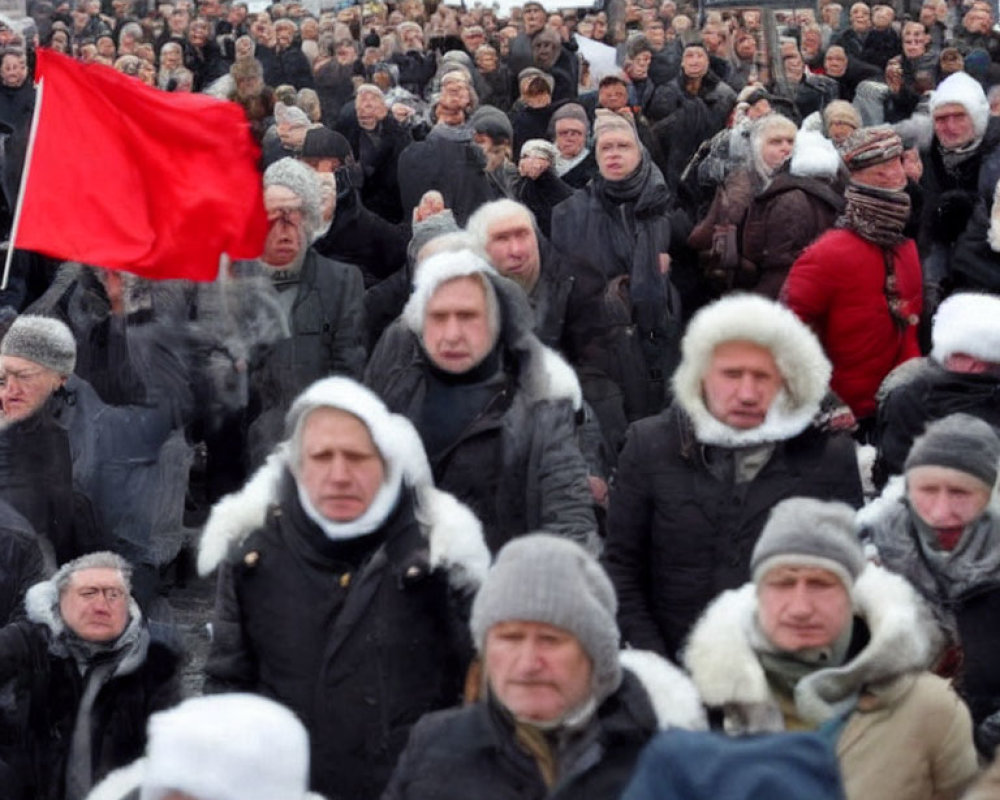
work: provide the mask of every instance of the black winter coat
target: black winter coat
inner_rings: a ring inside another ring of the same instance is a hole
[[[860,508],[862,496],[853,441],[845,435],[830,435],[811,428],[786,441],[777,442],[769,460],[753,480],[740,485],[718,479],[708,467],[705,447],[697,442],[687,416],[676,403],[661,414],[632,424],[619,460],[619,470],[612,493],[604,560],[619,597],[619,622],[623,638],[634,647],[652,650],[675,660],[687,634],[708,603],[722,591],[743,585],[748,578],[751,554],[771,509],[782,499],[799,496],[843,501]]]
[[[378,126],[378,144],[373,141],[357,122],[356,115],[352,114],[346,120],[342,119],[337,128],[347,138],[363,172],[364,179],[361,189],[361,198],[366,208],[391,223],[403,222],[403,210],[400,203],[397,168],[400,155],[413,140],[409,130],[400,125],[390,113]]]
[[[214,624],[215,637],[206,668],[209,691],[253,691],[280,701],[298,714],[310,733],[312,788],[331,800],[354,800],[379,796],[414,724],[426,712],[456,705],[461,700],[464,672],[472,652],[465,621],[469,598],[450,585],[446,572],[428,565],[428,544],[416,522],[410,497],[404,494],[387,521],[374,533],[338,548],[309,520],[295,496],[294,483],[286,473],[281,505],[270,510],[265,524],[232,549],[220,572]]]
[[[44,562],[36,534],[29,523],[8,504],[0,500],[0,627],[24,615],[23,598],[28,588],[45,578]]]
[[[284,84],[291,84],[296,90],[304,88],[314,88],[313,74],[308,59],[302,51],[300,47],[294,44],[286,49],[269,48],[258,44],[255,51],[255,57],[264,65],[264,81],[267,86],[274,88]]]
[[[0,711],[0,763],[6,762],[23,782],[23,795],[0,794],[6,800],[64,800],[66,763],[77,712],[86,683],[73,659],[56,657],[48,652],[48,635],[43,625],[21,620],[0,630],[0,685],[9,684],[17,697],[16,709]],[[153,639],[142,663],[133,671],[112,677],[99,691],[92,710],[92,772],[95,783],[113,770],[126,765],[143,755],[146,742],[146,726],[150,715],[173,705],[180,700],[179,670],[180,656],[168,645]]]
[[[485,701],[472,706],[428,715],[417,724],[382,800],[574,800],[615,800],[625,788],[642,749],[656,731],[656,720],[644,689],[635,676],[625,670],[621,687],[598,708],[597,716],[585,735],[593,738],[585,743],[552,789],[546,788],[535,760],[516,743],[512,719],[493,701]]]

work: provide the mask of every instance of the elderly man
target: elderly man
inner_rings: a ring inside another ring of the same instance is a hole
[[[65,564],[50,580],[34,585],[26,595],[27,618],[0,629],[0,683],[14,704],[0,713],[0,776],[5,763],[15,777],[14,787],[4,783],[5,797],[14,800],[83,800],[93,784],[108,772],[136,759],[144,749],[146,722],[150,714],[179,700],[179,655],[152,636],[130,591],[130,564],[114,553],[98,551]]]
[[[886,488],[880,500],[858,513],[863,537],[873,545],[883,566],[906,577],[932,608],[946,639],[947,650],[938,663],[938,673],[953,678],[969,705],[976,728],[977,744],[985,758],[991,758],[1000,741],[1000,642],[995,622],[1000,606],[1000,509],[996,495],[1000,439],[995,429],[982,420],[961,412],[930,422],[924,434],[915,440],[904,465],[905,478],[895,478]]]
[[[420,433],[438,484],[469,504],[483,522],[490,550],[495,552],[509,539],[533,529],[544,529],[594,546],[596,527],[590,507],[586,465],[575,440],[575,413],[583,409],[580,386],[570,367],[531,332],[535,320],[521,288],[498,275],[484,260],[468,249],[438,254],[421,263],[415,275],[414,290],[399,320],[384,333],[366,370],[366,382],[380,394],[390,408],[409,417]]]
[[[206,575],[221,564],[213,626],[214,638],[206,667],[209,690],[250,691],[272,697],[292,709],[306,725],[311,737],[311,787],[330,798],[376,797],[382,791],[413,723],[425,712],[458,703],[471,650],[460,624],[490,559],[477,521],[464,506],[432,486],[429,466],[416,432],[406,419],[390,413],[374,394],[349,379],[336,377],[319,380],[297,398],[287,417],[289,437],[241,492],[223,499],[212,511],[200,545],[199,570]]]
[[[964,293],[951,296],[942,303],[934,317],[932,333],[932,350],[927,358],[910,360],[889,374],[879,391],[876,432],[879,457],[876,463],[876,483],[881,486],[890,476],[901,474],[905,459],[915,438],[922,433],[927,423],[956,412],[970,414],[1000,429],[1000,405],[996,402],[1000,392],[1000,298],[994,295]]]
[[[312,169],[292,159],[282,159],[267,169],[264,176],[264,202],[270,224],[261,261],[276,290],[287,321],[290,335],[272,345],[250,372],[251,392],[249,411],[248,449],[250,465],[258,465],[281,437],[283,418],[293,398],[314,380],[334,372],[359,377],[365,360],[362,332],[363,281],[360,271],[354,266],[322,257],[310,245],[320,225],[321,188]]]
[[[934,653],[935,632],[913,588],[903,579],[866,562],[854,530],[854,513],[847,505],[795,497],[776,505],[753,552],[750,569],[753,581],[716,599],[693,630],[684,660],[707,706],[720,710],[727,733],[738,734],[822,728],[835,742],[847,800],[956,798],[978,771],[968,709],[944,680],[925,671]]]
[[[888,126],[859,129],[846,140],[840,151],[850,174],[842,226],[828,231],[802,253],[790,270],[781,294],[782,300],[817,333],[833,366],[831,388],[847,405],[860,426],[858,437],[867,440],[874,426],[875,394],[884,377],[898,364],[920,355],[916,330],[923,305],[921,267],[914,242],[903,233],[910,214],[910,199],[905,191],[906,177],[902,163],[903,146],[900,137]],[[844,259],[850,259],[852,270],[844,270]]]
[[[948,291],[954,245],[967,226],[978,198],[991,199],[1000,174],[1000,119],[990,117],[989,104],[981,85],[966,73],[959,72],[941,81],[931,98],[929,106],[934,126],[934,135],[927,150],[922,153],[923,173],[920,182],[924,200],[918,244],[931,302],[935,304]]]
[[[501,550],[473,605],[471,629],[482,660],[483,696],[477,704],[426,716],[415,728],[383,800],[464,800],[471,797],[617,798],[624,789],[643,746],[661,726],[699,728],[703,725],[699,700],[680,671],[648,653],[619,654],[614,588],[595,559],[573,543],[544,534],[534,534],[512,541]],[[670,718],[657,717],[654,708],[670,708]]]
[[[692,320],[682,343],[682,359],[673,379],[675,401],[665,412],[633,424],[622,452],[609,515],[605,562],[618,591],[622,633],[627,643],[675,658],[698,615],[720,591],[738,586],[744,580],[751,553],[770,509],[781,499],[798,495],[844,500],[858,507],[863,499],[853,444],[845,435],[825,432],[813,424],[828,389],[830,367],[814,335],[789,312],[771,301],[755,296],[731,296],[702,309]]]

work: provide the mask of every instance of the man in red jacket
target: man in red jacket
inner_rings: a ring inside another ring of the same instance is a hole
[[[859,424],[858,438],[865,438],[873,423],[876,391],[886,374],[903,361],[918,356],[917,325],[922,308],[922,285],[921,268],[915,244],[902,233],[910,212],[910,201],[905,191],[906,179],[901,160],[903,148],[900,138],[888,125],[859,129],[844,142],[842,156],[852,176],[845,193],[846,209],[835,227],[806,249],[792,267],[782,291],[782,301],[816,332],[833,366],[831,389],[847,404]]]

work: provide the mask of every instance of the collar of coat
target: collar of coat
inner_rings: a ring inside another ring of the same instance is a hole
[[[890,704],[900,688],[900,679],[927,669],[938,648],[938,635],[927,610],[906,580],[870,563],[856,581],[852,591],[855,613],[864,620],[870,631],[869,642],[855,657],[841,666],[820,669],[798,682],[795,698],[798,711],[805,719],[820,720],[830,717],[833,704],[855,693],[866,694],[865,706],[877,705],[879,697]],[[776,704],[764,670],[750,643],[757,607],[756,585],[749,583],[738,589],[724,592],[708,608],[693,630],[682,657],[706,706],[768,707]]]
[[[430,567],[446,569],[450,582],[457,588],[474,590],[480,585],[489,567],[490,557],[479,521],[471,510],[451,495],[428,484],[413,486],[415,497],[415,515],[421,531],[428,543]],[[199,543],[198,568],[200,576],[207,576],[225,559],[231,548],[239,546],[250,533],[264,525],[269,506],[279,502],[282,480],[288,465],[288,450],[282,445],[273,452],[242,489],[221,499],[212,509]]]

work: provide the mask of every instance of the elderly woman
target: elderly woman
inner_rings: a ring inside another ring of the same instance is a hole
[[[599,111],[595,124],[595,152],[599,172],[586,187],[555,207],[552,214],[552,241],[559,249],[580,254],[604,273],[605,280],[615,283],[638,329],[645,363],[634,396],[625,398],[627,415],[632,419],[660,411],[666,398],[665,383],[676,363],[679,304],[677,293],[669,278],[671,244],[670,195],[664,177],[640,142],[633,124],[617,114]]]
[[[798,128],[791,120],[778,114],[770,114],[755,122],[750,137],[750,158],[748,164],[731,172],[719,188],[705,217],[695,227],[688,240],[688,244],[699,253],[704,275],[714,291],[721,293],[737,288],[746,288],[753,284],[753,267],[742,263],[742,239],[744,222],[753,199],[769,185],[774,175],[791,154]]]
[[[581,105],[574,103],[562,105],[552,116],[550,126],[550,136],[558,151],[555,163],[556,174],[568,185],[574,189],[583,188],[598,171],[594,153],[588,146],[590,131],[590,123],[585,111]]]

